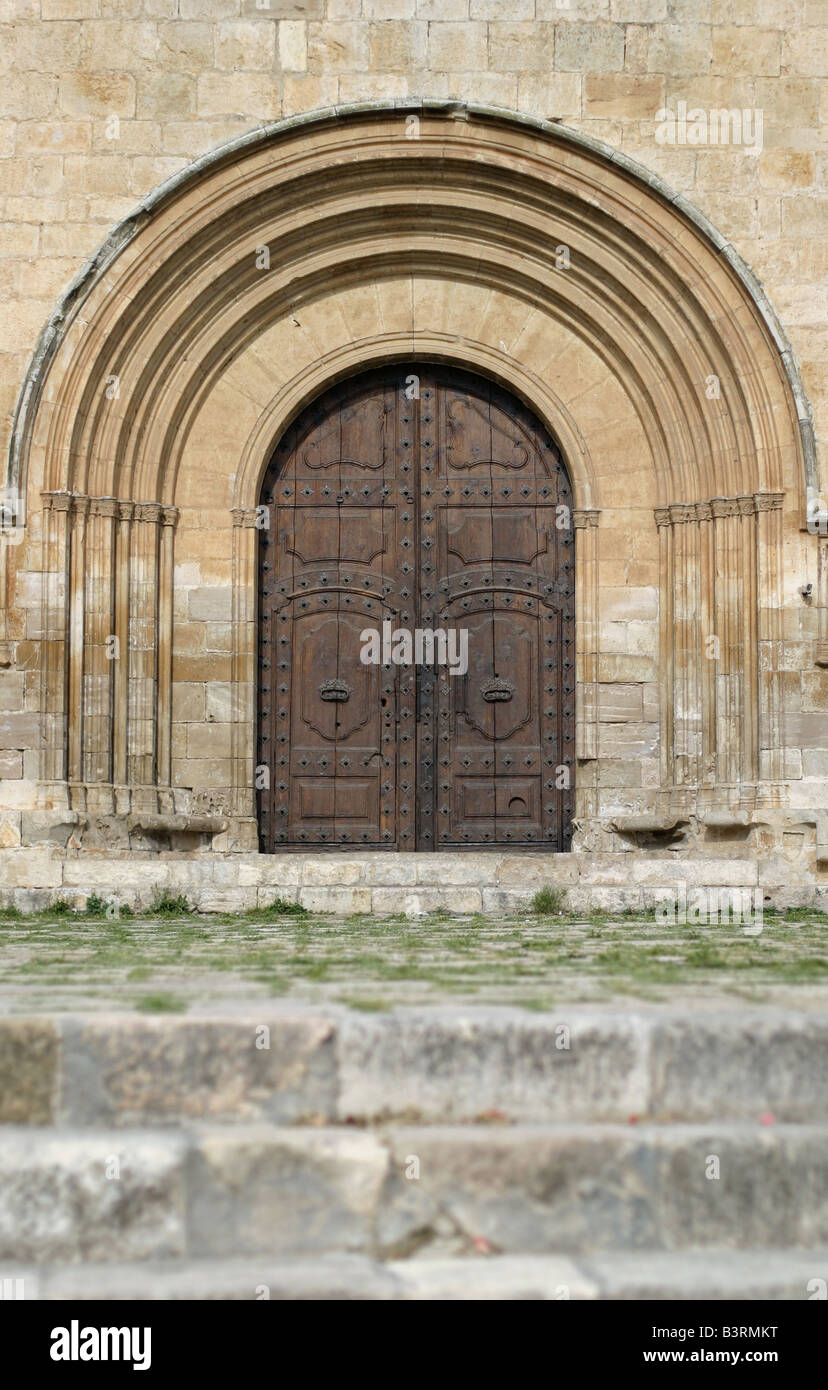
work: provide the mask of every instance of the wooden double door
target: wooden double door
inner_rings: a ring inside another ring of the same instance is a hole
[[[366,847],[427,850],[500,845],[569,848],[574,760],[574,554],[570,483],[559,452],[545,429],[517,399],[488,380],[454,368],[414,363],[362,374],[325,393],[292,424],[270,461],[262,493],[259,568],[259,761],[261,849]]]

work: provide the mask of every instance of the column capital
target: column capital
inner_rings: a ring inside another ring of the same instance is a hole
[[[72,503],[72,494],[67,491],[61,491],[49,492],[43,491],[41,497],[45,509],[57,512],[61,512],[65,513],[69,511]]]
[[[768,492],[757,492],[753,496],[757,512],[781,510],[785,494],[782,492],[766,491]]]
[[[717,497],[711,500],[711,506],[714,518],[725,518],[735,516],[739,514],[738,500],[734,498]]]
[[[151,523],[158,523],[161,518],[163,508],[160,503],[154,502],[148,503],[136,503],[134,515],[136,520]]]
[[[103,498],[94,498],[90,499],[90,514],[96,516],[100,516],[112,518],[117,518],[119,511],[119,503],[117,499],[113,497],[107,497]]]

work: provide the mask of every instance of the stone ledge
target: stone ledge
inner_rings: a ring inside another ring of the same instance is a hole
[[[665,834],[689,824],[688,818],[681,816],[663,816],[643,814],[633,814],[614,817],[610,823],[612,828],[619,833],[636,835],[643,834]]]
[[[229,823],[227,817],[218,817],[177,814],[167,815],[159,814],[141,813],[127,816],[127,827],[129,831],[143,831],[150,834],[165,833],[189,834],[196,835],[215,834],[227,830]]]
[[[726,829],[749,828],[755,823],[751,813],[744,811],[716,810],[707,812],[702,817],[702,825],[707,828],[716,829]]]

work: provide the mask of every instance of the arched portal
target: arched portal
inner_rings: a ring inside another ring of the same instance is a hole
[[[63,818],[77,847],[138,848],[155,827],[190,836],[215,830],[214,850],[256,850],[258,738],[257,509],[272,454],[307,407],[362,372],[467,371],[532,410],[535,430],[558,441],[571,484],[575,586],[575,849],[628,848],[622,836],[772,823],[780,845],[786,807],[811,812],[825,736],[820,676],[793,691],[790,671],[828,649],[828,605],[816,565],[817,537],[804,530],[807,490],[818,482],[807,413],[792,357],[772,310],[734,251],[689,203],[625,157],[554,123],[536,124],[498,111],[424,102],[412,113],[397,105],[324,113],[260,130],[206,157],[146,201],[106,242],[48,324],[21,393],[7,483],[25,497],[26,543],[4,548],[8,592],[17,596],[15,661],[25,675],[29,775],[15,802]],[[516,791],[505,805],[544,836],[545,799]],[[506,825],[495,790],[479,843]],[[517,708],[516,697],[485,702],[487,720]],[[799,591],[812,574],[822,600],[809,609]],[[548,843],[565,844],[568,812],[563,810]],[[559,581],[535,556],[535,581]],[[385,844],[381,806],[368,832]],[[433,821],[442,805],[435,775]]]
[[[291,425],[274,453],[264,480],[260,504],[258,714],[259,815],[262,849],[354,846],[422,850],[510,845],[565,850],[570,844],[575,732],[574,549],[571,487],[559,450],[539,421],[513,395],[480,376],[442,365],[420,363],[365,373],[326,392]]]

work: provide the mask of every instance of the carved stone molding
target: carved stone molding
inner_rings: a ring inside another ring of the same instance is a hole
[[[126,521],[134,519],[149,522],[159,522],[163,525],[176,525],[180,515],[179,508],[156,502],[139,502],[129,499],[120,499],[113,496],[95,497],[85,494],[59,490],[41,492],[41,499],[45,510],[56,512],[72,512],[81,515],[102,516]]]
[[[759,492],[752,494],[743,494],[733,497],[718,497],[693,503],[678,502],[654,508],[654,516],[657,527],[687,523],[693,521],[707,521],[736,516],[752,516],[760,512],[781,510],[785,494],[781,492]]]

